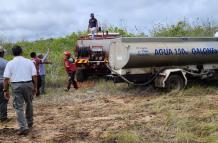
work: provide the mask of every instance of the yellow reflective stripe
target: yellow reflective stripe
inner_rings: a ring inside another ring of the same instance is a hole
[[[85,59],[81,60],[77,60],[77,63],[81,64],[82,63],[88,63],[88,60],[83,60]]]

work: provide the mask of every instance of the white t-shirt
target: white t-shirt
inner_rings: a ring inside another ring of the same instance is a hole
[[[217,37],[218,39],[218,32],[216,32],[214,37]]]
[[[15,56],[14,59],[7,63],[4,73],[4,78],[10,78],[10,81],[13,82],[21,82],[32,81],[32,76],[33,76],[37,75],[36,68],[33,62],[32,61],[21,56]]]

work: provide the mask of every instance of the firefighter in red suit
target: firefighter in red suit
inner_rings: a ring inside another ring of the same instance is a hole
[[[71,53],[69,51],[65,51],[64,54],[65,55],[64,62],[65,69],[68,75],[68,85],[66,91],[69,91],[72,84],[73,84],[74,88],[77,89],[78,89],[78,85],[76,80],[75,79],[76,72],[77,68],[76,67],[75,60],[71,57]]]

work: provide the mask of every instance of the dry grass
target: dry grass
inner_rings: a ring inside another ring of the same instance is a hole
[[[140,102],[136,105],[134,107],[131,111],[127,110],[122,110],[122,116],[115,119],[120,120],[128,124],[126,131],[118,130],[112,130],[113,135],[111,133],[103,140],[106,142],[114,141],[115,142],[125,142],[129,141],[136,142],[166,142],[187,143],[191,143],[195,142],[197,143],[204,142],[202,143],[218,142],[217,134],[218,134],[218,104],[217,87],[207,87],[199,85],[194,85],[181,92],[173,92],[169,93],[161,92],[155,92],[150,88],[142,88],[128,87],[127,85],[123,84],[114,85],[112,82],[106,82],[102,80],[98,80],[94,86],[83,90],[84,93],[80,93],[88,99],[97,94],[100,98],[114,96],[122,96],[127,99],[133,96],[137,98],[141,98],[142,97],[146,98],[152,96],[152,100],[146,103]],[[138,122],[131,123],[132,119],[137,112],[142,112],[145,107],[149,109],[151,114],[156,116],[154,119],[148,122],[144,123],[136,123]],[[79,108],[74,111],[75,115],[79,118],[80,116]],[[62,99],[58,99],[61,101],[56,100],[56,102],[63,103]],[[82,100],[79,95],[76,100]],[[68,101],[76,99],[71,97]],[[94,92],[90,95],[90,90]],[[148,91],[151,89],[152,93]]]
[[[76,142],[86,142],[127,143],[135,142],[142,143],[166,143],[170,142],[175,143],[214,143],[218,142],[218,101],[217,88],[212,86],[207,87],[199,85],[193,85],[180,92],[174,92],[168,93],[152,89],[152,87],[129,87],[125,84],[121,84],[115,85],[111,82],[106,82],[102,80],[96,80],[80,84],[81,88],[77,91],[71,90],[71,92],[64,92],[62,88],[47,88],[47,95],[34,99],[36,125],[31,136],[27,139],[37,142]],[[4,143],[5,139],[25,141],[13,135],[4,135],[0,139]],[[10,108],[10,115],[15,112]],[[16,124],[14,119],[11,124]]]
[[[117,133],[110,133],[107,138],[108,139],[105,139],[104,143],[140,143],[141,141],[140,137],[139,137],[138,133],[137,133],[133,131],[121,131]]]

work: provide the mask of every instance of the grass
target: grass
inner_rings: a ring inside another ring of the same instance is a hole
[[[218,106],[217,87],[208,85],[196,84],[191,84],[184,91],[167,93],[163,92],[144,92],[145,96],[153,96],[154,99],[144,104],[138,104],[138,107],[132,110],[141,110],[145,107],[149,109],[151,113],[157,116],[152,120],[147,123],[141,124],[135,123],[134,125],[130,125],[126,130],[135,132],[139,138],[141,142],[156,142],[165,143],[169,142],[182,143],[204,143],[217,142],[218,140],[217,136],[218,132]],[[134,95],[137,97],[141,96],[137,93],[143,92],[143,88],[137,88],[133,89],[131,86],[129,90],[128,87],[118,85],[118,86],[108,83],[102,84],[105,82],[101,81],[96,84],[96,88],[105,89],[111,90],[116,93],[121,93],[125,92],[127,94]],[[118,137],[123,137],[120,139],[126,141],[130,137],[121,131],[116,131],[116,132],[107,136],[106,141],[116,140],[118,143]],[[127,117],[131,116],[131,118],[118,118],[125,121],[128,125],[132,117],[137,111],[130,112],[123,112],[124,116]],[[125,134],[120,136],[119,134]]]
[[[195,139],[195,137],[193,133],[191,132],[178,131],[176,134],[176,142],[179,143],[192,143],[196,142]]]
[[[132,131],[121,131],[117,133],[110,133],[107,138],[104,142],[105,143],[140,143],[141,141],[140,137],[139,136],[136,132]]]
[[[217,132],[218,124],[218,120],[217,99],[214,94],[217,93],[215,89],[210,87],[209,90],[201,90],[201,87],[197,86],[198,87],[192,87],[182,92],[172,95],[162,96],[153,101],[152,106],[152,111],[159,113],[159,118],[151,122],[149,126],[154,130],[160,132],[167,138],[168,132],[172,134],[174,142],[203,142],[208,142],[208,140],[215,140],[213,134]],[[211,101],[211,98],[216,98],[216,101]]]

